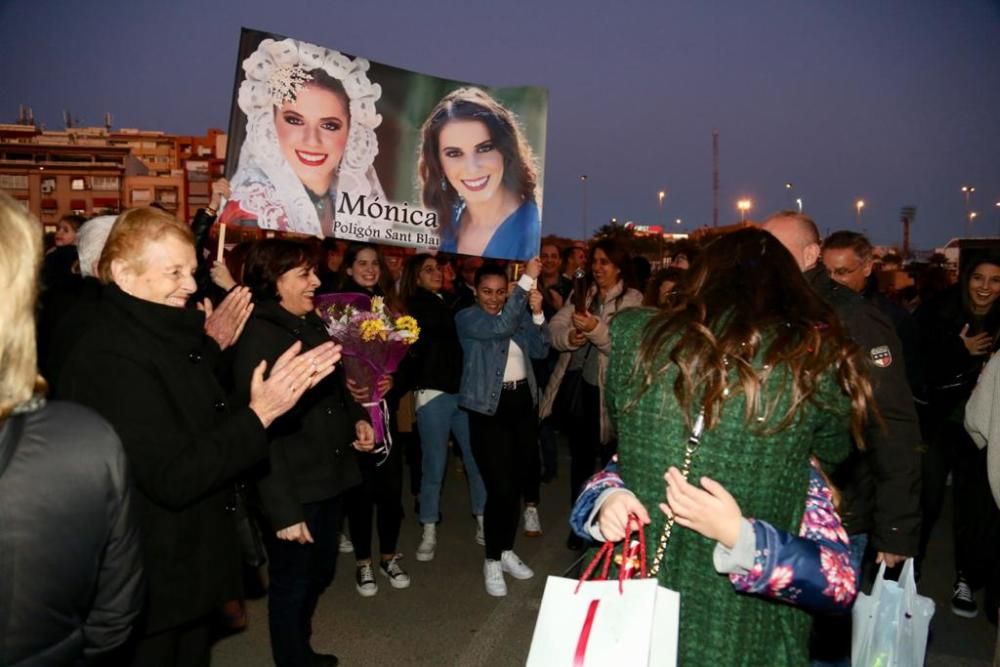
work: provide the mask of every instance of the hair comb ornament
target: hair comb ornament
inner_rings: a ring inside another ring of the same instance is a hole
[[[313,76],[300,66],[296,65],[287,65],[274,68],[266,83],[269,97],[274,105],[278,106],[295,101],[299,92],[308,82],[313,80]]]

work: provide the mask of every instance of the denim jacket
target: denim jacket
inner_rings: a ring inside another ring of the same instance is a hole
[[[490,315],[477,305],[460,310],[455,316],[456,326],[464,355],[459,402],[461,407],[488,415],[495,414],[500,398],[510,339],[520,347],[526,357],[526,371],[533,398],[537,405],[537,387],[530,359],[543,359],[548,355],[550,338],[547,324],[535,325],[526,303],[527,292],[520,281],[513,288],[510,296],[499,316]]]

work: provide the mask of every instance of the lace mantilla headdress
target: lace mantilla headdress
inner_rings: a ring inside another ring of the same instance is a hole
[[[281,153],[274,121],[274,107],[294,100],[300,90],[312,80],[310,70],[321,69],[341,82],[349,98],[350,124],[346,146],[333,187],[339,192],[349,192],[353,195],[385,197],[372,164],[379,150],[375,130],[383,119],[374,106],[381,95],[381,87],[367,78],[369,62],[362,58],[352,59],[336,51],[292,39],[281,40],[265,39],[242,64],[246,77],[239,88],[238,105],[247,116],[246,137],[240,151],[238,168],[232,180],[233,199],[239,199],[241,208],[257,216],[258,227],[318,235],[322,234],[317,212],[305,188]]]

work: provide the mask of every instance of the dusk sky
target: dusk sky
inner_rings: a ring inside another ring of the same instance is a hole
[[[555,0],[493,2],[443,0],[389,1],[289,0],[283,1],[0,0],[0,121],[14,121],[19,103],[29,105],[48,129],[61,129],[63,108],[85,124],[101,124],[105,111],[114,113],[114,125],[189,134],[227,126],[240,26],[283,34],[398,67],[488,85],[542,85],[550,90],[543,221],[545,232],[582,236],[581,174],[588,174],[588,232],[612,219],[658,224],[657,191],[668,191],[662,217],[679,232],[712,223],[712,129],[721,133],[721,225],[739,220],[736,199],[752,199],[754,220],[801,199],[823,232],[856,227],[855,200],[865,200],[861,224],[875,243],[900,244],[899,208],[917,206],[913,237],[916,248],[931,248],[964,233],[966,212],[960,186],[975,185],[971,203],[977,236],[1000,232],[1000,38],[1000,2],[931,0],[714,2]]]

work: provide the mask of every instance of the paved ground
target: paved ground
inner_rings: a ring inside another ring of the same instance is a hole
[[[354,590],[354,562],[350,556],[340,558],[337,579],[321,600],[314,621],[314,649],[338,654],[343,665],[431,665],[471,667],[495,667],[524,665],[546,575],[563,573],[577,556],[564,548],[567,494],[565,477],[543,486],[541,514],[545,534],[539,538],[518,537],[516,551],[537,573],[529,582],[508,578],[509,596],[493,599],[484,592],[482,577],[482,548],[473,542],[475,525],[469,514],[467,489],[456,463],[448,469],[443,506],[446,520],[440,525],[437,557],[427,564],[411,558],[419,538],[419,527],[411,515],[404,522],[399,548],[408,557],[402,562],[414,581],[409,589],[394,591],[380,575],[378,595],[362,599]],[[927,666],[990,667],[996,630],[983,616],[970,620],[952,615],[949,604],[951,580],[950,523],[938,527],[919,590],[937,601]],[[213,654],[214,667],[262,667],[270,665],[265,599],[249,602],[249,629],[218,641]],[[413,508],[406,499],[407,513]]]

